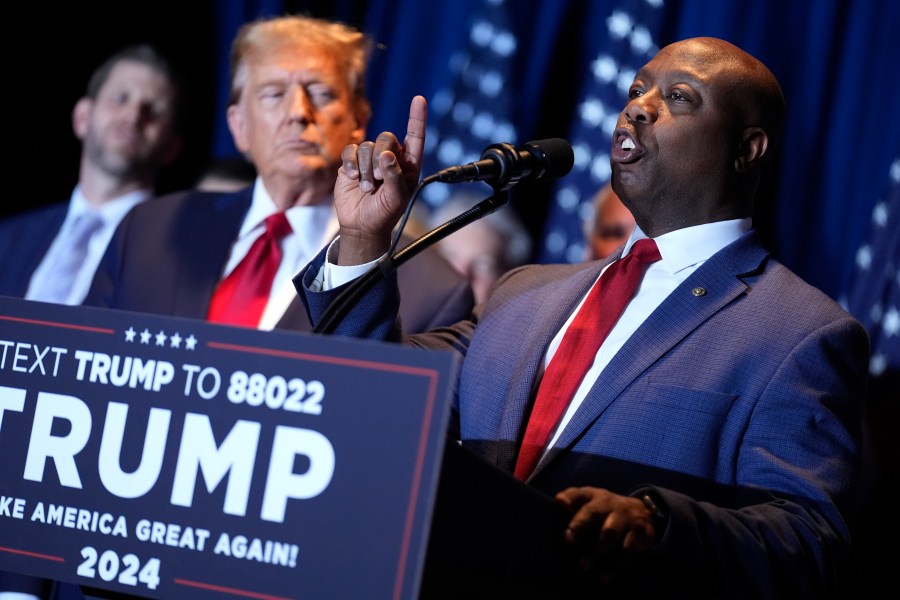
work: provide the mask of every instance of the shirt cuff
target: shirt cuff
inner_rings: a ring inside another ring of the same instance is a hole
[[[344,266],[338,265],[332,261],[334,256],[339,248],[339,237],[331,242],[326,252],[326,259],[316,276],[312,284],[312,291],[329,291],[360,277],[372,269],[380,258],[370,262],[358,265]]]

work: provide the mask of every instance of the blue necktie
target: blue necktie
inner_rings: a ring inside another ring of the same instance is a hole
[[[78,217],[66,236],[57,247],[51,259],[50,267],[30,297],[36,300],[58,303],[67,303],[73,285],[87,255],[89,244],[93,235],[102,228],[104,223],[102,217],[93,213],[87,213]]]

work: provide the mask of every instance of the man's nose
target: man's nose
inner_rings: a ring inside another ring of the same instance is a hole
[[[314,113],[312,104],[308,95],[302,87],[296,87],[290,92],[289,107],[288,105],[290,119],[299,121],[302,123],[308,123],[312,122]]]
[[[134,126],[139,125],[147,108],[140,102],[134,101],[129,101],[121,104],[118,108],[118,115],[120,119]]]
[[[641,95],[631,98],[626,105],[624,112],[627,119],[634,122],[651,122],[655,121],[657,117],[656,100],[657,92],[651,90]]]
[[[159,109],[151,103],[136,103],[129,112],[130,120],[136,125],[143,126],[158,120],[160,117]]]

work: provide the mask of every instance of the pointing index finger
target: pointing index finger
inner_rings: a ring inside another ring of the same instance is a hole
[[[425,139],[425,134],[427,123],[427,104],[424,96],[418,95],[413,98],[410,105],[408,124],[407,131],[404,141],[404,157],[408,163],[420,167],[422,163],[422,158],[424,153]]]

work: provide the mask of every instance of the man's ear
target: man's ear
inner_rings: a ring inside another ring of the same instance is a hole
[[[238,104],[230,104],[227,109],[226,113],[228,126],[233,138],[236,148],[241,152],[246,154],[249,150],[249,143],[246,132],[246,123],[242,109]]]
[[[72,125],[74,133],[79,140],[84,140],[88,129],[90,113],[93,105],[93,100],[88,97],[82,97],[74,106],[72,114]]]
[[[352,131],[351,136],[352,141],[351,143],[355,144],[359,144],[365,140],[365,133],[366,131],[365,127],[358,127]]]
[[[742,136],[738,151],[738,155],[735,160],[735,170],[739,173],[745,173],[757,167],[766,158],[768,149],[769,141],[767,133],[761,127],[749,127],[742,132]]]

